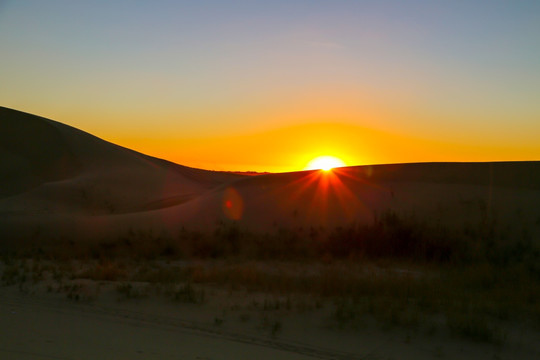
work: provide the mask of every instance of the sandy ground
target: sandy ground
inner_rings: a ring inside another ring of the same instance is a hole
[[[208,288],[210,300],[204,304],[179,304],[156,296],[134,300],[120,300],[112,285],[89,282],[87,288],[99,289],[97,297],[90,300],[69,301],[64,294],[45,291],[44,287],[37,285],[20,290],[15,286],[0,288],[0,358],[21,359],[265,359],[474,359],[537,359],[540,355],[540,334],[527,328],[524,324],[507,324],[508,337],[502,345],[478,343],[453,337],[443,331],[433,334],[401,328],[383,329],[375,323],[366,322],[362,328],[342,329],[327,325],[328,305],[317,311],[270,314],[271,321],[279,321],[282,327],[276,334],[271,334],[269,327],[261,325],[261,316],[268,316],[260,311],[235,310],[234,304],[244,303],[257,296],[240,292],[234,293]],[[239,320],[242,315],[249,316],[249,320]],[[224,323],[216,324],[218,317]]]
[[[363,358],[334,349],[330,350],[311,345],[250,333],[245,333],[221,329],[202,321],[186,320],[178,317],[178,309],[167,316],[159,305],[148,301],[138,306],[114,306],[101,304],[71,304],[55,299],[16,294],[8,291],[2,291],[1,307],[0,352],[10,357],[20,359],[37,359],[41,358],[62,359],[130,359],[134,358],[159,359],[258,359]],[[199,308],[197,317],[202,316]]]
[[[31,297],[2,297],[1,304],[1,328],[0,353],[2,358],[23,359],[204,359],[274,359],[278,358],[299,359],[310,358],[304,349],[287,349],[287,346],[264,339],[254,339],[226,334],[196,326],[173,317],[160,317],[149,313],[94,306],[73,306]]]

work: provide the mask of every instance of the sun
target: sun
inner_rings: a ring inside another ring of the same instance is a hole
[[[309,162],[305,169],[310,170],[320,169],[325,171],[329,171],[336,167],[341,167],[346,165],[341,159],[331,156],[321,156],[314,159]]]

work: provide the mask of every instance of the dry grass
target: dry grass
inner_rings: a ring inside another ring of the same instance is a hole
[[[459,232],[432,227],[401,219],[390,213],[380,217],[371,227],[354,225],[329,231],[322,229],[279,229],[273,234],[258,235],[242,231],[234,225],[220,224],[211,235],[181,230],[175,239],[144,232],[132,232],[117,241],[80,244],[25,249],[17,254],[5,254],[1,263],[1,281],[3,285],[24,287],[27,283],[49,282],[51,288],[64,293],[73,300],[82,299],[83,288],[75,282],[83,279],[98,282],[114,282],[120,299],[138,299],[150,295],[149,286],[161,287],[165,296],[177,302],[199,304],[206,302],[208,295],[200,286],[272,295],[256,305],[262,312],[289,311],[318,311],[324,302],[333,307],[331,323],[341,328],[354,328],[373,318],[385,328],[400,327],[431,332],[441,327],[458,336],[475,341],[502,343],[505,335],[500,324],[511,320],[534,319],[540,325],[540,251],[528,237],[512,241],[496,235],[495,224],[473,227],[469,224]],[[278,320],[268,319],[262,322],[273,336],[282,330]],[[132,284],[146,284],[144,288]]]

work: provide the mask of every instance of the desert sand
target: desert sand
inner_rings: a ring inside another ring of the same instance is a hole
[[[298,305],[309,301],[299,295],[288,296],[228,289],[213,285],[205,285],[207,300],[202,304],[168,299],[153,292],[156,288],[140,296],[125,296],[116,291],[116,282],[81,279],[64,280],[62,287],[49,281],[0,288],[0,357],[14,359],[134,359],[253,359],[434,359],[534,359],[540,357],[539,334],[531,323],[506,323],[504,345],[464,340],[440,329],[433,332],[414,327],[382,327],[373,321],[362,321],[359,327],[352,328],[337,326],[332,320],[332,302],[327,300],[317,309],[300,309]],[[133,283],[134,288],[148,291],[147,284]],[[281,308],[266,309],[266,302],[272,304],[280,302]],[[291,309],[284,305],[290,298],[293,304]],[[260,301],[258,306],[253,305],[253,301]]]
[[[110,143],[61,123],[5,108],[0,108],[0,124],[2,171],[0,191],[0,227],[10,238],[49,237],[108,238],[139,229],[174,235],[183,227],[202,229],[214,228],[219,222],[232,222],[256,231],[270,231],[278,224],[283,227],[336,226],[353,222],[370,223],[376,215],[388,210],[454,226],[491,219],[503,223],[509,235],[526,227],[536,238],[540,231],[540,162],[460,163],[432,163],[383,165],[340,168],[330,173],[314,171],[248,176],[190,168],[147,156]]]
[[[435,224],[441,228],[459,231],[467,227],[492,229],[506,242],[531,241],[537,245],[540,236],[540,162],[441,163],[393,164],[339,168],[329,172],[309,171],[251,176],[190,168],[126,149],[64,124],[7,108],[0,108],[0,248],[4,258],[13,252],[46,248],[53,244],[102,243],[136,233],[154,234],[148,238],[176,238],[183,230],[213,233],[217,226],[234,226],[254,234],[268,234],[283,230],[330,229],[351,224],[371,224],[388,211],[420,223]],[[53,281],[53,270],[45,270],[46,276],[29,284],[27,279],[12,281],[4,276],[5,286],[0,288],[0,357],[19,359],[126,359],[141,358],[164,359],[309,359],[425,359],[438,358],[531,359],[540,357],[540,337],[535,325],[510,322],[505,325],[505,345],[478,343],[455,338],[442,331],[432,336],[398,328],[389,332],[368,321],[359,329],[336,329],[326,323],[333,305],[328,299],[317,309],[306,312],[273,312],[269,324],[262,326],[260,320],[238,321],[242,308],[246,319],[260,318],[262,310],[249,308],[243,301],[266,295],[202,281],[209,298],[204,304],[177,304],[159,295],[119,300],[115,279],[101,281],[95,277],[72,274]],[[77,301],[73,301],[69,287],[77,284]],[[125,284],[141,285],[125,275]],[[3,270],[10,266],[6,259]]]

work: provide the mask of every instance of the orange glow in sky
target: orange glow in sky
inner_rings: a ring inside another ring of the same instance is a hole
[[[492,7],[478,1],[408,2],[397,0],[365,1],[290,1],[228,2],[213,0],[202,2],[163,1],[126,3],[119,0],[103,2],[48,1],[12,1],[0,6],[0,41],[2,45],[0,105],[65,123],[122,146],[183,165],[212,170],[285,172],[301,170],[318,155],[331,154],[349,166],[369,164],[438,161],[507,161],[540,159],[540,101],[539,49],[538,45],[540,1],[501,1]]]

